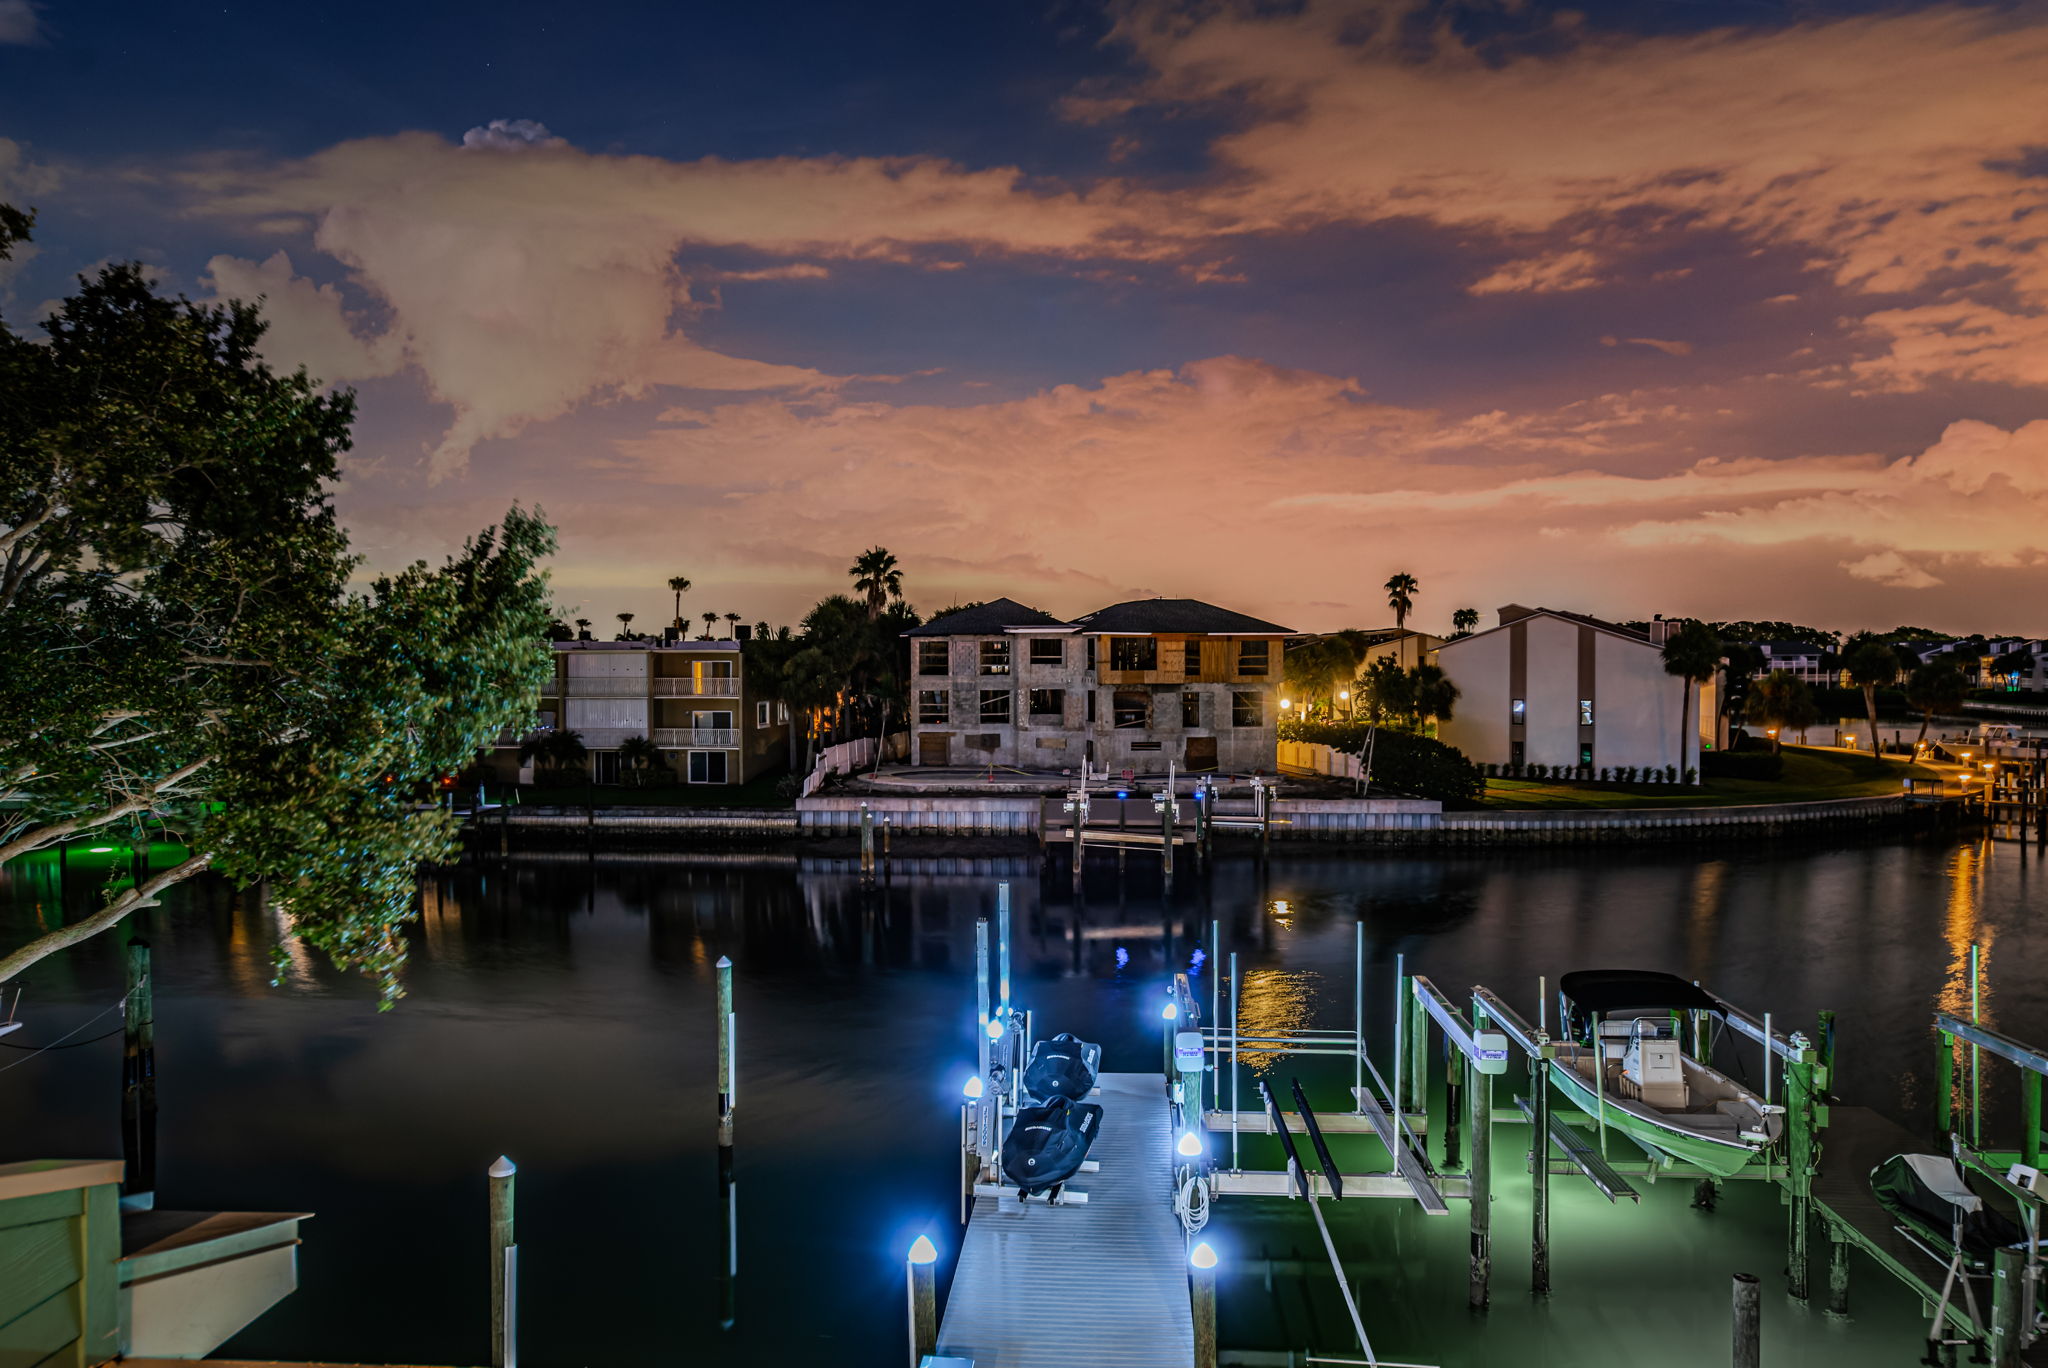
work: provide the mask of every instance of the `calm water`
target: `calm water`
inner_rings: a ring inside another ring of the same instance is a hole
[[[955,1246],[954,1099],[971,1064],[973,925],[1004,875],[1014,884],[1018,996],[1039,1024],[1104,1041],[1110,1070],[1157,1069],[1161,981],[1207,945],[1212,917],[1246,963],[1246,1025],[1350,1024],[1354,920],[1366,923],[1369,1021],[1386,1021],[1395,954],[1454,994],[1483,981],[1533,1013],[1536,977],[1596,964],[1661,968],[1700,978],[1739,1004],[1803,1025],[1819,1007],[1841,1012],[1839,1094],[1921,1128],[1930,1113],[1929,1009],[1967,1000],[1961,965],[1972,940],[1986,945],[1985,1018],[2018,1036],[2048,1041],[2047,939],[2035,924],[2048,866],[2016,845],[1969,841],[1744,851],[1506,853],[1492,857],[1277,858],[1266,875],[1234,862],[1162,903],[1156,870],[1092,870],[1084,907],[1029,862],[898,872],[872,897],[841,870],[693,862],[531,864],[456,874],[427,889],[405,1002],[380,1015],[367,988],[299,955],[272,986],[273,923],[217,882],[183,890],[155,917],[162,1206],[316,1211],[303,1230],[302,1288],[221,1351],[241,1357],[461,1364],[488,1359],[484,1168],[502,1150],[518,1160],[525,1359],[541,1366],[679,1360],[697,1364],[898,1364],[903,1350],[901,1251],[918,1232]],[[1496,1212],[1495,1310],[1481,1321],[1464,1313],[1464,1223],[1393,1203],[1349,1203],[1335,1225],[1381,1353],[1430,1363],[1723,1364],[1727,1275],[1741,1268],[1765,1276],[1768,1342],[1790,1362],[1913,1363],[1916,1308],[1861,1263],[1848,1325],[1791,1307],[1776,1292],[1783,1224],[1773,1189],[1737,1184],[1713,1217],[1687,1211],[1688,1184],[1654,1186],[1641,1207],[1610,1207],[1574,1180],[1555,1183],[1555,1297],[1539,1306],[1526,1297],[1526,1188],[1503,1163]],[[1287,1202],[1226,1199],[1211,1234],[1227,1252],[1221,1320],[1225,1348],[1345,1350],[1350,1335],[1312,1224]],[[118,1154],[119,1038],[43,1056],[0,1049],[0,1159]],[[711,965],[724,953],[739,964],[739,1267],[733,1328],[721,1331]],[[52,1041],[120,997],[119,946],[105,937],[32,971],[17,1040]],[[0,875],[0,941],[15,943],[57,912],[55,867],[45,861]],[[2015,1086],[2004,1069],[1986,1075],[1995,1114],[2011,1114]],[[73,863],[73,914],[93,899],[91,868]],[[1496,1149],[1518,1157],[1522,1133],[1502,1128]]]

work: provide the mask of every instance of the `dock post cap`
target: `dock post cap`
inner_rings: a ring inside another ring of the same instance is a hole
[[[1189,1252],[1189,1264],[1199,1270],[1209,1270],[1215,1268],[1219,1261],[1217,1253],[1207,1241],[1200,1241]]]
[[[935,1246],[928,1236],[920,1235],[909,1248],[907,1259],[911,1264],[924,1265],[935,1263],[939,1254]]]
[[[984,1096],[985,1088],[980,1075],[971,1075],[966,1081],[963,1087],[963,1094],[967,1100],[979,1100]]]
[[[721,955],[715,966],[717,969],[728,969],[732,967],[732,962],[728,956]]]
[[[488,1172],[490,1177],[497,1178],[505,1178],[513,1176],[517,1171],[515,1163],[506,1156],[502,1155],[489,1166]]]

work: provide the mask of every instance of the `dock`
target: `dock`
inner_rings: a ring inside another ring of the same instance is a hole
[[[1088,1192],[1086,1204],[1049,1206],[1039,1200],[1022,1205],[1012,1196],[977,1196],[965,1232],[938,1340],[938,1355],[970,1360],[979,1368],[1188,1368],[1194,1361],[1193,1326],[1185,1241],[1169,1202],[1173,1154],[1167,1097],[1160,1074],[1101,1074],[1093,1101],[1104,1107],[1100,1135],[1089,1154],[1101,1167],[1074,1180]]]

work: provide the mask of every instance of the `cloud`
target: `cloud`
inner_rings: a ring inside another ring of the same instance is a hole
[[[1468,286],[1468,292],[1475,295],[1524,292],[1531,293],[1565,292],[1589,288],[1601,283],[1594,254],[1582,247],[1556,253],[1509,262]]]
[[[493,119],[488,124],[470,128],[463,136],[462,144],[465,148],[478,149],[519,150],[538,147],[553,148],[568,146],[566,140],[552,135],[545,125],[529,119]]]
[[[1942,584],[1941,580],[1910,562],[1896,552],[1886,551],[1871,554],[1858,560],[1841,562],[1842,566],[1852,577],[1895,588],[1922,589]]]
[[[831,273],[826,267],[812,263],[793,263],[785,265],[748,269],[731,269],[710,272],[701,277],[707,280],[719,282],[754,282],[828,279]]]
[[[1651,338],[1618,338],[1612,335],[1603,335],[1600,340],[1602,346],[1612,348],[1624,344],[1642,346],[1657,350],[1671,356],[1689,356],[1693,350],[1692,343],[1680,340],[1670,340]]]
[[[37,6],[29,0],[0,0],[0,45],[14,45],[37,46],[46,42],[48,35],[41,25]]]
[[[263,300],[263,314],[269,325],[260,348],[271,366],[289,370],[303,365],[314,378],[332,386],[390,374],[402,363],[402,338],[388,333],[366,339],[358,334],[337,288],[297,277],[287,253],[279,251],[259,264],[224,254],[210,259],[202,281],[218,299]]]

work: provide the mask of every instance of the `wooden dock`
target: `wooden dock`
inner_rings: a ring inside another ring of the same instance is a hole
[[[1185,1238],[1170,1206],[1173,1137],[1161,1075],[1104,1073],[1093,1101],[1104,1107],[1101,1133],[1090,1152],[1100,1171],[1078,1176],[1072,1185],[1088,1193],[1086,1204],[1055,1207],[985,1196],[976,1199],[950,1289],[937,1354],[969,1359],[979,1368],[1190,1368],[1193,1361],[1193,1332]]]

